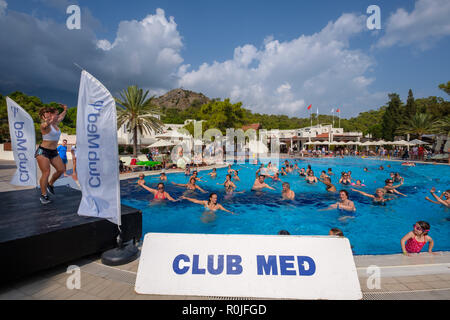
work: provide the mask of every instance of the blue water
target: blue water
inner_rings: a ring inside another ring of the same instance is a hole
[[[267,183],[276,189],[259,192],[250,192],[258,166],[249,164],[233,165],[233,169],[238,169],[241,181],[235,182],[238,191],[246,191],[242,194],[226,195],[223,186],[216,184],[225,182],[226,168],[217,170],[218,176],[215,180],[206,175],[211,171],[200,171],[199,176],[206,182],[198,182],[199,186],[208,191],[205,195],[197,191],[193,194],[187,195],[185,188],[174,186],[169,182],[187,183],[187,177],[182,173],[169,174],[165,189],[172,197],[177,198],[182,195],[207,201],[209,192],[218,192],[218,203],[238,214],[234,215],[219,210],[214,214],[205,211],[203,206],[186,201],[157,203],[152,202],[153,195],[136,184],[137,179],[121,180],[121,191],[122,203],[143,210],[143,234],[150,232],[179,233],[238,234],[277,234],[279,230],[285,229],[294,235],[327,235],[330,229],[334,227],[340,228],[351,242],[355,254],[389,254],[401,252],[400,239],[411,230],[415,221],[424,220],[430,223],[431,227],[429,234],[435,242],[434,251],[450,251],[450,209],[425,201],[425,196],[430,196],[429,191],[433,185],[439,193],[450,188],[450,166],[418,165],[414,167],[403,167],[400,163],[347,157],[343,159],[324,159],[290,160],[293,165],[296,161],[299,166],[306,168],[309,163],[318,178],[321,171],[331,167],[335,175],[331,180],[338,190],[346,188],[349,192],[349,198],[354,202],[357,209],[352,218],[342,219],[344,214],[337,210],[318,211],[338,201],[339,195],[326,192],[324,184],[320,183],[314,185],[308,184],[295,173],[280,178],[284,181],[289,182],[296,195],[295,201],[281,201],[281,183],[266,179]],[[398,172],[406,180],[399,190],[408,197],[399,196],[384,206],[373,205],[370,199],[350,190],[351,186],[342,186],[337,183],[341,172],[351,170],[353,179],[360,179],[367,186],[360,189],[372,195],[377,187],[382,187],[390,172]],[[145,181],[148,186],[156,188],[160,176],[148,176]],[[379,165],[384,165],[385,171],[378,170]],[[370,172],[363,172],[364,167],[368,168]],[[423,251],[429,249],[427,244]]]

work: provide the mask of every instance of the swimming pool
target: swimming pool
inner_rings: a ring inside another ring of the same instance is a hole
[[[284,181],[289,182],[296,195],[295,201],[281,201],[281,182],[276,182],[266,179],[267,183],[276,189],[259,192],[250,191],[255,179],[255,172],[259,166],[246,163],[241,165],[236,164],[231,167],[238,170],[241,181],[235,182],[238,191],[246,191],[241,194],[226,195],[223,185],[216,185],[224,182],[227,168],[217,169],[217,179],[212,179],[206,174],[211,171],[201,171],[198,175],[206,182],[198,182],[199,186],[208,191],[205,195],[197,191],[193,194],[186,196],[207,200],[210,192],[218,192],[218,203],[238,214],[234,215],[219,210],[214,214],[206,213],[203,206],[186,201],[157,203],[148,201],[153,199],[153,195],[136,184],[137,179],[121,180],[121,193],[122,203],[143,210],[143,234],[150,232],[179,233],[238,234],[276,234],[283,229],[287,230],[293,235],[327,235],[329,230],[334,227],[340,228],[351,242],[355,254],[384,254],[401,253],[400,240],[411,228],[416,221],[424,220],[430,223],[431,227],[429,234],[435,242],[434,251],[450,251],[450,209],[424,200],[433,185],[440,192],[450,188],[450,166],[426,165],[419,164],[415,167],[404,167],[398,162],[393,162],[347,157],[343,159],[315,159],[289,160],[291,164],[297,163],[300,168],[310,164],[316,176],[331,167],[336,175],[331,180],[338,190],[345,189],[349,191],[349,198],[354,202],[357,209],[352,218],[342,219],[344,214],[337,210],[319,211],[338,201],[338,193],[333,194],[326,192],[324,184],[308,184],[295,173],[280,178]],[[390,172],[399,172],[405,179],[405,183],[398,190],[408,196],[401,196],[383,206],[373,205],[370,199],[350,190],[351,186],[342,186],[337,183],[341,172],[351,170],[353,179],[359,179],[367,186],[360,189],[372,195],[377,187],[382,187]],[[166,190],[172,197],[177,198],[186,192],[185,188],[174,186],[169,182],[187,183],[187,177],[182,173],[167,174]],[[159,176],[146,176],[146,184],[154,189],[159,181]],[[378,170],[379,165],[384,165],[385,171]],[[368,167],[369,172],[364,172],[363,167]],[[427,244],[423,251],[429,249]]]

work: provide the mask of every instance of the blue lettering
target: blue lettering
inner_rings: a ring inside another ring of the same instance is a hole
[[[94,188],[96,188],[100,186],[101,185],[101,181],[100,178],[96,177],[98,178],[91,177],[90,179],[89,177],[89,185]]]
[[[299,269],[299,275],[302,276],[310,276],[314,274],[316,269],[316,266],[314,261],[311,257],[305,256],[299,256],[297,257]],[[305,266],[305,262],[308,266],[307,270],[305,267]]]
[[[277,265],[276,256],[272,255],[268,256],[268,259],[266,263],[265,256],[261,255],[257,255],[257,274],[259,275],[263,275],[263,273],[267,275],[277,275]]]
[[[28,173],[24,172],[26,173],[21,173],[19,177],[19,180],[22,182],[26,182],[29,180],[29,176]],[[22,177],[25,176],[25,178]]]
[[[214,269],[214,255],[208,255],[208,262],[207,266],[208,268],[208,272],[213,275],[217,275],[222,273],[224,268],[224,257],[223,255],[219,255],[218,258],[218,264],[217,269]]]
[[[237,255],[227,255],[227,274],[241,274],[242,272],[242,267],[240,264],[242,260],[241,256]]]
[[[194,255],[193,257],[192,274],[205,274],[205,269],[199,268],[199,255]]]
[[[172,264],[173,270],[176,274],[186,274],[184,273],[188,272],[189,268],[188,266],[185,266],[182,268],[181,269],[179,265],[180,261],[189,262],[190,262],[189,258],[187,255],[181,254],[177,256],[176,256]]]
[[[99,148],[99,144],[94,141],[95,140],[99,139],[100,137],[100,135],[98,134],[88,134],[88,138],[89,148]]]
[[[279,256],[280,266],[280,274],[283,275],[296,275],[296,271],[294,270],[287,270],[290,268],[294,268],[294,264],[293,263],[295,260],[294,256]]]

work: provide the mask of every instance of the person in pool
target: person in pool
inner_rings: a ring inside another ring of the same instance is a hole
[[[384,167],[381,165],[380,164],[379,170],[384,170]]]
[[[312,171],[311,165],[308,165],[306,171],[306,175],[310,174],[308,173]]]
[[[363,171],[364,169],[364,172],[368,172],[369,171],[367,167],[364,167]]]
[[[138,185],[140,181],[144,181],[145,184],[145,175],[142,173],[139,174]]]
[[[277,172],[272,176],[268,176],[271,178],[272,178],[273,181],[281,181],[280,176],[279,178],[279,173]]]
[[[301,176],[306,177],[306,173],[304,168],[301,168],[299,172],[299,176]]]
[[[434,245],[434,241],[428,234],[430,230],[430,226],[428,222],[424,221],[417,221],[413,226],[413,230],[407,233],[401,240],[401,246],[403,254],[409,256],[413,253],[419,253],[426,244],[429,243],[428,252],[433,254],[432,249]]]
[[[350,171],[347,172],[348,178],[350,181],[355,179],[352,178],[352,172]]]
[[[332,173],[332,168],[328,168],[328,170],[327,175],[330,176],[334,175],[333,171]]]
[[[58,126],[59,124],[64,118],[67,112],[67,106],[62,104],[59,105],[64,109],[60,115],[56,108],[50,107],[45,107],[39,110],[39,116],[41,120],[40,129],[43,141],[36,150],[35,155],[36,160],[41,171],[41,177],[39,181],[41,190],[40,201],[43,204],[47,204],[51,202],[47,193],[47,191],[53,195],[55,194],[54,188],[54,184],[59,177],[65,172],[65,166],[57,150],[58,142],[61,135],[61,131]],[[52,165],[56,170],[49,181],[49,179]]]
[[[286,170],[285,172],[285,167],[281,167],[281,174],[282,176],[286,176],[287,174]]]
[[[240,179],[238,175],[238,171],[236,169],[234,172],[233,180],[238,181],[240,181]]]
[[[200,177],[198,177],[198,172],[199,171],[195,170],[192,175],[191,178],[195,178],[196,181],[202,181]]]
[[[338,228],[331,228],[329,232],[329,236],[335,236],[344,237],[344,233]]]
[[[293,190],[290,189],[290,184],[286,182],[285,181],[282,185],[282,199],[285,200],[292,200],[295,198],[295,194]]]
[[[307,175],[305,179],[306,182],[310,184],[317,183],[318,181],[317,177],[314,176],[314,172],[311,170],[310,170]]]
[[[435,194],[436,190],[434,186],[430,191],[431,195],[437,200],[435,201],[432,200],[427,196],[425,199],[433,203],[438,204],[444,205],[445,207],[450,208],[450,189],[445,191],[439,196]]]
[[[213,167],[212,172],[208,173],[208,175],[212,178],[216,178],[217,176],[217,172],[215,167],[214,169]]]
[[[153,194],[154,195],[154,199],[152,200],[166,200],[166,199],[170,201],[177,201],[168,194],[165,190],[165,188],[164,183],[160,182],[157,186],[157,189],[153,189],[148,187],[145,185],[145,181],[143,179],[139,179],[137,183],[142,187]]]
[[[209,197],[209,200],[200,200],[183,196],[180,197],[180,199],[184,199],[194,203],[202,205],[208,210],[214,211],[218,210],[222,210],[228,212],[232,214],[236,214],[235,213],[231,211],[226,209],[221,205],[217,202],[218,197],[216,193],[211,193]]]
[[[356,183],[351,183],[352,186],[357,187],[363,187],[367,185],[363,184],[362,184],[361,180],[356,180]]]
[[[253,185],[251,190],[254,191],[258,191],[264,189],[262,188],[267,188],[272,190],[276,190],[272,187],[271,187],[264,182],[265,177],[263,175],[259,175],[255,180],[254,185]]]
[[[329,177],[324,170],[321,172],[320,178],[319,176],[319,180],[322,179],[326,178],[324,177]]]
[[[187,165],[185,169],[185,176],[190,176],[190,167]]]
[[[357,192],[367,197],[372,198],[373,202],[376,203],[381,204],[385,204],[385,202],[393,200],[392,198],[384,198],[385,194],[384,189],[382,188],[377,188],[375,192],[375,195],[372,195],[362,191],[358,190],[352,188],[351,190],[355,192]]]
[[[228,169],[227,170],[228,174],[233,174],[236,170],[231,168],[231,165],[228,165]]]
[[[348,173],[343,172],[341,177],[339,181],[340,184],[347,185],[351,185],[351,180],[348,175]]]
[[[203,193],[207,193],[207,191],[203,190],[200,186],[196,185],[196,180],[194,177],[190,177],[189,182],[190,183],[184,184],[180,184],[172,182],[172,184],[177,186],[184,187],[189,190],[196,191],[194,190],[198,190],[202,192]]]
[[[349,200],[348,196],[348,192],[345,190],[340,190],[339,194],[340,200],[340,201],[336,203],[331,205],[326,209],[325,210],[335,209],[339,209],[341,210],[354,212],[356,209],[353,201]]]
[[[393,181],[394,180],[396,182],[404,182],[404,178],[400,176],[400,175],[397,171],[394,175]],[[392,176],[391,177],[392,179]]]
[[[232,182],[230,173],[229,175],[227,173],[225,182],[221,184],[219,183],[216,184],[220,185],[224,185],[226,190],[226,192],[233,192],[235,188],[236,190],[236,185]]]
[[[406,195],[402,193],[395,189],[403,185],[403,181],[399,183],[401,184],[395,185],[393,185],[393,180],[391,179],[386,179],[385,182],[385,186],[383,187],[386,193],[389,193],[398,194],[406,197]]]
[[[160,180],[163,181],[167,181],[167,175],[163,172],[161,172],[160,176]]]
[[[326,191],[331,192],[335,192],[337,191],[336,187],[332,184],[331,179],[331,178],[327,176],[327,177],[318,180],[326,185]]]

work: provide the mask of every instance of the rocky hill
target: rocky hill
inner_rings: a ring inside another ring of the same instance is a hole
[[[201,105],[209,102],[211,100],[201,93],[198,93],[191,91],[178,88],[170,91],[163,95],[157,98],[153,102],[161,107],[178,109],[179,110],[184,110],[193,104],[197,105]]]

